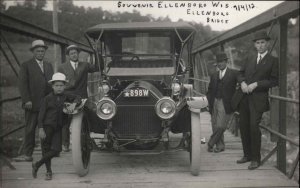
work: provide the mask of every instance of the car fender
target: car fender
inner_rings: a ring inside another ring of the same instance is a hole
[[[64,103],[63,113],[64,112],[66,114],[76,114],[80,112],[81,112],[84,107],[87,100],[88,99],[81,99],[81,102],[79,106],[76,106],[74,110],[72,111],[74,112],[69,112],[66,107],[72,103]]]
[[[187,99],[187,103],[189,107],[189,109],[193,112],[199,113],[202,108],[206,108],[208,105],[208,101],[206,97],[207,96],[203,96],[199,97],[188,97]]]

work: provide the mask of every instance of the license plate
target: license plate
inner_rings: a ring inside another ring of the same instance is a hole
[[[149,95],[149,90],[145,89],[130,89],[125,91],[124,92],[124,97],[148,97]]]

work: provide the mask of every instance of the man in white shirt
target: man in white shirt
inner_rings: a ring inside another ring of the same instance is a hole
[[[278,59],[272,56],[268,51],[269,42],[270,38],[265,31],[260,31],[255,33],[253,41],[257,52],[255,56],[250,56],[246,58],[240,72],[238,79],[238,81],[241,85],[240,93],[242,92],[241,98],[236,100],[238,103],[238,110],[240,114],[240,119],[239,123],[243,148],[244,156],[236,163],[244,163],[250,161],[251,162],[247,169],[252,170],[257,168],[260,166],[261,158],[260,152],[261,146],[261,134],[259,126],[263,113],[269,110],[268,90],[272,87],[278,85]]]
[[[79,58],[80,48],[75,45],[71,45],[66,48],[66,53],[69,58],[69,60],[58,67],[58,72],[60,72],[66,75],[66,79],[69,81],[66,85],[65,92],[81,96],[81,98],[86,98],[88,97],[87,92],[88,72],[89,73],[95,72],[99,70],[99,67],[86,62],[79,62]],[[63,151],[67,152],[68,150],[69,152],[70,132],[69,130],[70,122],[67,122],[63,129]]]
[[[225,150],[224,136],[224,132],[226,129],[230,118],[233,112],[231,105],[231,100],[236,88],[238,72],[227,67],[228,59],[225,53],[221,52],[216,55],[217,65],[219,70],[211,76],[207,94],[208,102],[209,100],[209,110],[211,114],[212,130],[213,132],[208,142],[208,151],[213,153],[213,151],[217,153],[221,152]]]
[[[35,130],[36,130],[38,114],[39,112],[42,99],[49,93],[52,91],[51,87],[47,82],[52,79],[53,71],[52,65],[48,62],[44,60],[45,53],[48,47],[45,44],[43,40],[34,40],[30,49],[33,55],[33,58],[21,64],[19,75],[19,90],[21,95],[22,101],[22,106],[25,111],[25,125],[24,148],[24,155],[14,159],[17,161],[32,161],[32,155],[34,150],[35,142]]]

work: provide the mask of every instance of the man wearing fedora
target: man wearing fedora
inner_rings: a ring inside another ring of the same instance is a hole
[[[238,80],[241,86],[240,90],[242,94],[241,97],[236,99],[238,103],[238,110],[240,114],[240,120],[239,124],[240,128],[244,156],[239,160],[237,160],[237,163],[244,163],[250,161],[252,161],[248,167],[249,171],[259,167],[261,160],[261,156],[260,152],[261,146],[261,132],[259,126],[263,113],[269,110],[268,92],[270,88],[276,86],[278,83],[278,59],[272,56],[268,50],[269,42],[270,38],[265,31],[260,31],[256,33],[255,32],[253,40],[256,51],[256,55],[247,57],[240,71],[240,74]]]
[[[44,56],[47,49],[48,48],[45,44],[43,40],[36,40],[32,42],[30,50],[33,54],[33,58],[23,63],[20,68],[19,77],[19,89],[21,96],[22,102],[22,106],[25,110],[25,125],[24,148],[24,156],[17,157],[15,161],[32,161],[32,155],[34,150],[35,142],[35,132],[37,124],[38,115],[42,99],[49,93],[51,92],[51,88],[48,82],[51,78],[53,74],[53,70],[52,65],[48,62],[44,61]]]
[[[78,46],[74,45],[69,45],[66,50],[66,54],[69,58],[69,60],[58,67],[58,72],[65,74],[67,78],[69,81],[66,85],[66,93],[69,93],[81,96],[81,98],[87,98],[88,96],[87,91],[88,73],[90,73],[95,72],[99,70],[99,67],[86,62],[79,62],[79,55],[80,49]],[[69,128],[70,124],[70,120],[63,128],[63,151],[67,152],[68,150],[69,152],[70,132]]]
[[[208,152],[213,152],[217,153],[221,152],[225,150],[224,136],[224,132],[226,129],[230,118],[233,112],[231,105],[231,100],[236,88],[237,82],[238,71],[231,69],[227,67],[228,59],[225,53],[221,52],[216,55],[217,66],[219,70],[212,74],[208,88],[207,96],[209,104],[209,109],[211,116],[212,128],[213,132],[208,142]]]

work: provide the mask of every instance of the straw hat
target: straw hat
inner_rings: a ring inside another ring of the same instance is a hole
[[[70,50],[75,49],[79,52],[80,52],[80,48],[76,45],[69,45],[66,49],[66,54],[68,55]]]
[[[58,72],[58,73],[53,74],[52,79],[53,80],[49,80],[48,83],[51,83],[55,81],[61,81],[67,83],[68,81],[67,79],[66,81],[66,76],[63,74]]]
[[[36,40],[32,42],[32,45],[30,49],[32,52],[35,48],[40,47],[44,47],[46,49],[49,47],[47,46],[46,46],[43,40]]]

